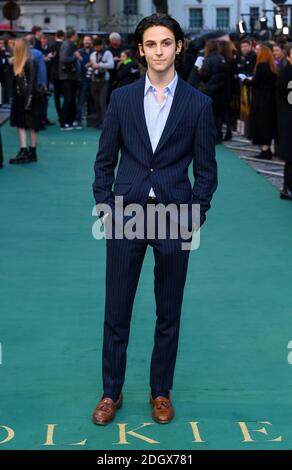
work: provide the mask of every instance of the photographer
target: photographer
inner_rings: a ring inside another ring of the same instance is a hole
[[[62,90],[64,99],[61,111],[61,130],[71,130],[75,128],[80,128],[75,121],[77,109],[77,91],[79,87],[80,77],[80,63],[82,58],[77,50],[76,42],[77,40],[77,34],[75,30],[69,27],[66,34],[66,39],[62,44],[60,49],[59,68],[59,78],[62,83]]]
[[[93,102],[92,98],[90,94],[90,79],[87,75],[88,70],[86,66],[90,61],[90,56],[94,50],[92,46],[92,41],[91,36],[85,35],[83,39],[83,47],[78,50],[82,58],[82,62],[80,64],[80,68],[81,88],[79,97],[78,102],[78,106],[76,120],[80,123],[82,123],[83,116],[85,113],[85,103],[86,105],[86,115],[93,113]]]
[[[105,49],[104,44],[101,38],[95,38],[93,44],[95,51],[90,56],[90,62],[87,67],[87,74],[91,79],[91,92],[94,102],[97,114],[97,128],[101,128],[106,110],[107,104],[107,97],[109,90],[109,81],[110,77],[109,70],[114,69],[114,61],[112,53],[108,50]]]

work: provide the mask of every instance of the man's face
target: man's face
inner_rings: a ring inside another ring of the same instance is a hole
[[[288,56],[287,55],[287,59],[291,66],[292,64],[292,50],[290,50],[290,52]]]
[[[90,37],[89,36],[85,36],[83,39],[83,47],[86,48],[91,48],[92,46],[92,42]]]
[[[179,41],[177,46],[173,32],[164,26],[154,26],[147,29],[146,30],[143,35],[143,44],[139,46],[139,51],[141,56],[145,56],[146,61],[149,69],[151,69],[156,72],[164,72],[174,65],[176,54],[180,52],[182,47],[182,41]]]
[[[120,39],[112,38],[110,41],[112,47],[114,48],[118,48],[120,46],[121,42],[121,40]]]
[[[273,49],[273,54],[275,59],[280,59],[282,55],[282,51],[280,47],[278,46],[274,46]]]
[[[243,56],[247,56],[248,54],[251,50],[251,45],[247,43],[242,43],[241,46],[241,52]]]
[[[102,44],[100,45],[95,45],[94,47],[96,52],[100,52],[102,50],[103,46]]]

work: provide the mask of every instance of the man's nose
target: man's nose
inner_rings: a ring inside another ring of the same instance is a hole
[[[157,45],[156,51],[156,55],[161,56],[162,54],[161,46],[159,45]]]

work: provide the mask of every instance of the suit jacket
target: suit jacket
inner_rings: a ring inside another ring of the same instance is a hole
[[[125,205],[131,203],[145,204],[152,186],[158,201],[166,205],[173,203],[187,203],[191,215],[191,204],[200,204],[200,221],[202,226],[206,217],[205,213],[210,207],[210,202],[217,185],[217,164],[215,158],[216,129],[214,123],[211,99],[189,85],[179,76],[168,118],[155,152],[153,152],[147,128],[144,111],[144,96],[145,76],[133,83],[113,90],[104,121],[94,168],[95,176],[93,191],[96,203],[107,203],[113,210],[114,196],[123,195]],[[194,184],[192,185],[188,176],[188,166],[193,163]],[[118,163],[118,154],[121,149],[121,156],[116,175],[115,170]]]

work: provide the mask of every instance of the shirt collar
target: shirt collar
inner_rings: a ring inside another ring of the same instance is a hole
[[[174,94],[178,79],[178,75],[176,71],[175,74],[175,75],[171,82],[164,88],[164,92],[169,91],[173,97]],[[156,89],[152,84],[150,80],[149,79],[147,71],[145,75],[145,79],[144,96],[145,96],[149,90],[149,89],[153,90],[157,90]]]

